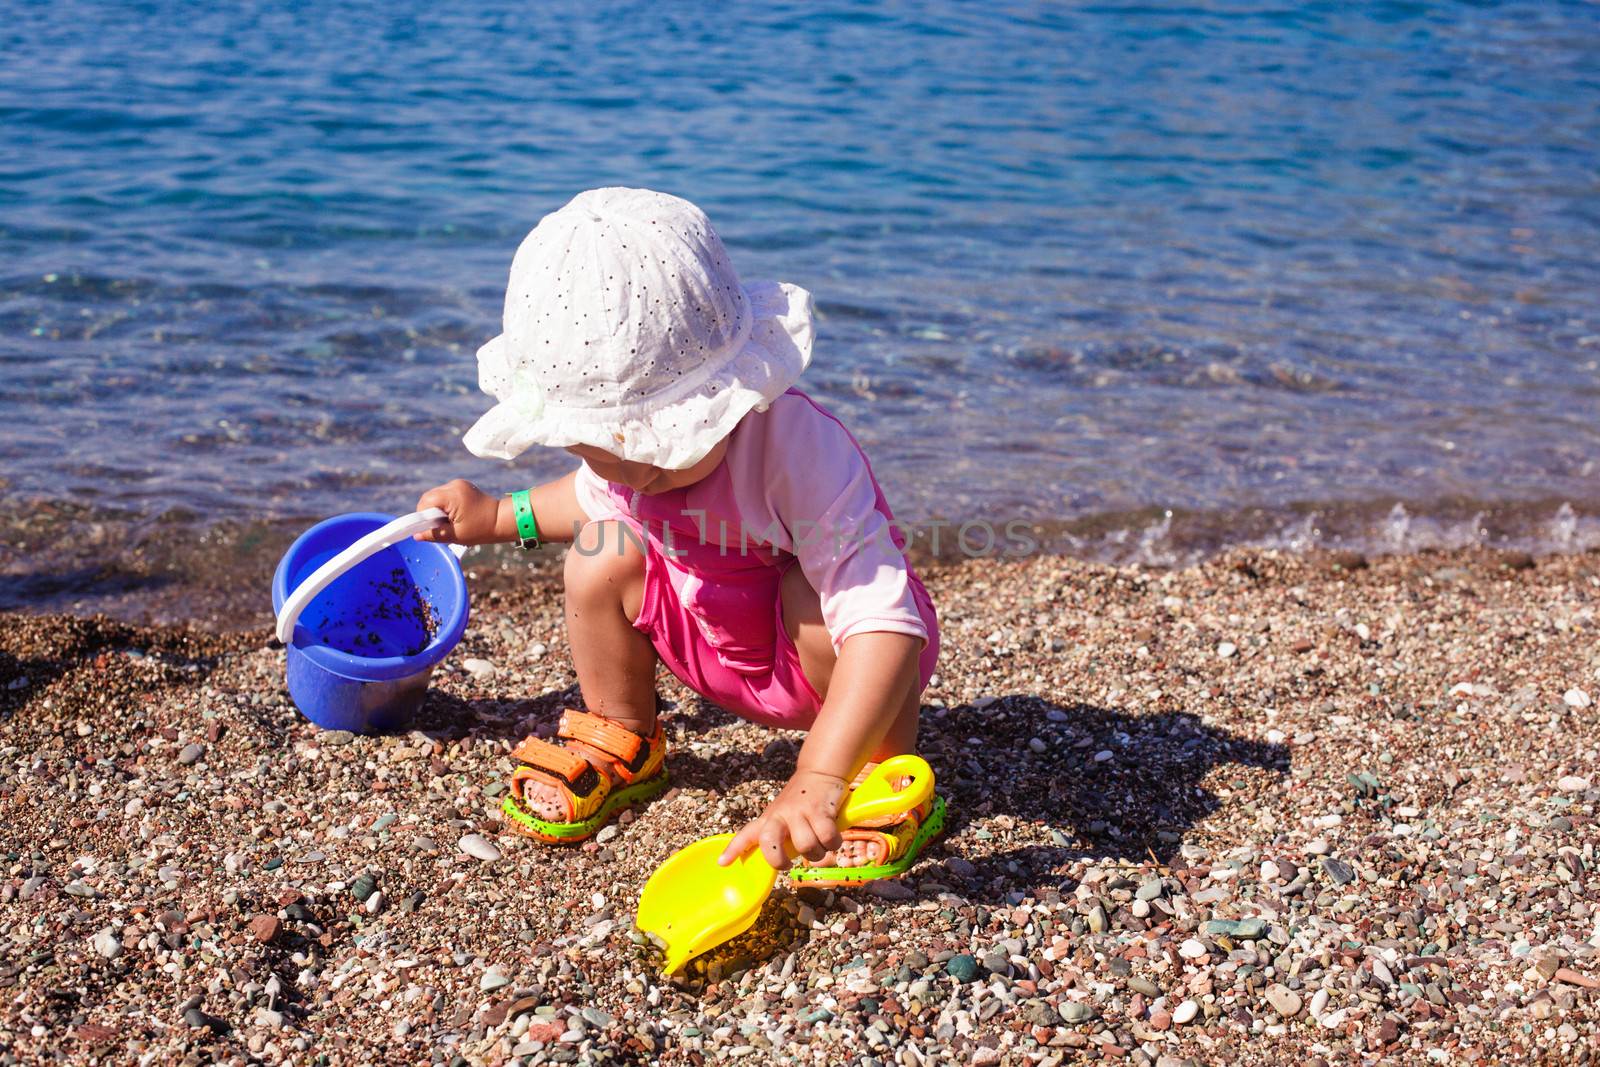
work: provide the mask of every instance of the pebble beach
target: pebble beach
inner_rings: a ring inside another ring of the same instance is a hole
[[[950,805],[950,828],[903,880],[849,891],[778,889],[754,929],[674,980],[657,973],[630,921],[643,881],[675,848],[753,817],[791,769],[799,737],[746,725],[663,677],[673,788],[581,847],[556,851],[509,832],[499,813],[512,745],[529,732],[547,733],[575,694],[553,569],[474,596],[472,623],[411,731],[379,738],[318,731],[296,712],[283,686],[283,653],[266,632],[135,626],[102,617],[6,614],[0,643],[0,1063],[559,1063],[1062,1064],[1100,1059],[1142,1064],[1592,1063],[1600,1046],[1600,708],[1600,554],[1539,557],[1476,551],[1377,557],[1256,551],[1173,571],[1118,568],[1057,557],[938,564],[925,574],[942,619],[944,654],[925,699],[921,743]]]

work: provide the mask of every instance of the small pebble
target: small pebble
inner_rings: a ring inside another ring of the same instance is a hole
[[[461,852],[485,862],[493,862],[501,859],[502,853],[492,842],[478,834],[467,834],[460,839],[458,846]]]
[[[113,928],[107,927],[97,932],[92,939],[93,947],[96,953],[105,959],[114,960],[123,954],[124,948],[121,938]]]
[[[1281,1017],[1287,1020],[1296,1017],[1302,1009],[1302,998],[1295,992],[1282,984],[1274,984],[1267,989],[1266,997],[1275,1012]]]
[[[1347,884],[1353,880],[1355,876],[1353,868],[1348,864],[1340,860],[1330,857],[1325,857],[1322,861],[1323,869],[1333,883],[1337,886],[1341,886]]]
[[[964,953],[952,957],[946,964],[946,972],[959,982],[971,982],[978,974],[978,963],[974,956]]]
[[[1253,940],[1262,937],[1266,929],[1265,921],[1254,918],[1235,920],[1212,920],[1204,924],[1203,931],[1207,936],[1226,936],[1244,940]]]
[[[1194,1019],[1199,1014],[1199,1004],[1191,999],[1182,1002],[1170,1012],[1173,1025],[1185,1025]]]
[[[1141,976],[1134,976],[1127,981],[1129,988],[1149,998],[1153,999],[1162,995],[1161,989],[1153,981]]]
[[[190,743],[183,748],[177,758],[179,765],[191,765],[197,762],[203,755],[205,751],[204,746],[198,743]]]
[[[497,669],[492,662],[479,658],[467,658],[462,662],[462,666],[477,682],[486,683],[493,680],[497,673]]]

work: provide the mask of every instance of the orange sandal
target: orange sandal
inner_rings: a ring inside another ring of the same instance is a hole
[[[567,744],[559,745],[531,736],[522,741],[510,754],[522,764],[513,773],[510,791],[501,805],[513,828],[548,843],[578,843],[594,835],[616,812],[655,796],[668,785],[663,728],[659,716],[652,736],[646,739],[611,720],[588,711],[564,710],[556,735]],[[555,786],[566,805],[568,822],[550,822],[537,817],[527,809],[523,791],[528,780]],[[598,771],[591,758],[611,772]]]

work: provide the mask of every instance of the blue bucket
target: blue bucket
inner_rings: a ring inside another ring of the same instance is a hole
[[[405,540],[382,549],[333,580],[302,610],[286,648],[288,689],[299,711],[319,727],[374,734],[403,728],[421,705],[433,668],[455,647],[467,627],[468,597],[464,574],[454,553],[444,544]],[[279,612],[292,592],[326,562],[395,517],[376,513],[352,513],[323,520],[298,537],[278,563],[271,588],[274,611]]]

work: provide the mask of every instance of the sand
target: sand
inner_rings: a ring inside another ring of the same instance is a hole
[[[943,619],[944,655],[926,704],[921,741],[953,813],[951,829],[904,881],[846,893],[779,891],[757,929],[686,980],[663,980],[630,938],[632,906],[649,871],[676,847],[755,815],[788,773],[798,738],[741,723],[664,679],[674,789],[583,848],[554,850],[507,832],[497,814],[511,746],[528,731],[549,729],[574,690],[549,573],[475,598],[472,628],[442,670],[416,730],[377,739],[319,732],[296,713],[282,685],[282,653],[263,631],[221,634],[56,616],[6,615],[0,628],[0,989],[4,1062],[539,1063],[1072,1063],[1096,1057],[1142,1063],[1592,1062],[1600,1031],[1600,894],[1595,820],[1600,799],[1600,556],[1428,555],[1375,559],[1247,553],[1172,573],[1116,569],[1056,558],[937,566],[926,577]]]

